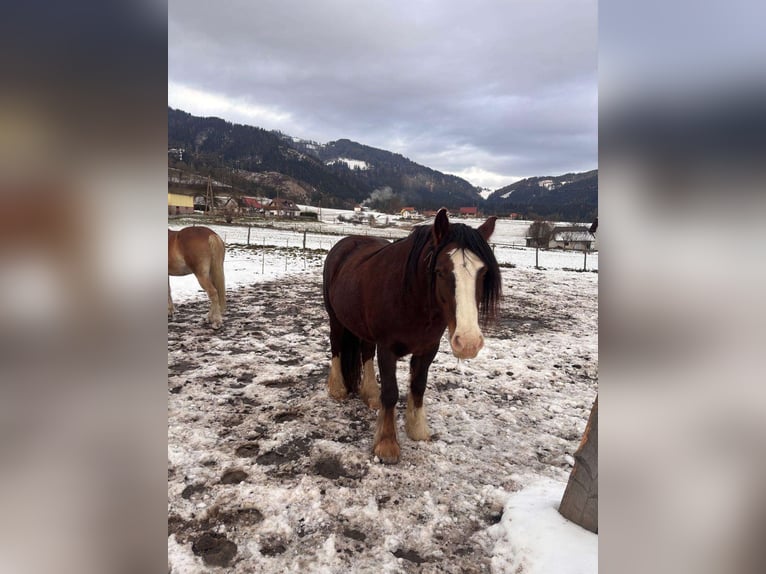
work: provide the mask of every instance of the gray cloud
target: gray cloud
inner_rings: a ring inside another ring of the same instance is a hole
[[[597,6],[594,0],[546,2],[398,0],[384,2],[275,0],[211,2],[170,0],[169,9],[169,103],[196,114],[202,112],[323,142],[345,137],[402,154],[415,161],[449,173],[490,172],[509,183],[515,178],[593,169],[597,164]]]

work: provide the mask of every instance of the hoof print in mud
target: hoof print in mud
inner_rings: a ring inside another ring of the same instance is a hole
[[[242,482],[247,479],[248,473],[240,469],[234,469],[230,470],[226,470],[221,477],[220,482],[223,484],[237,484]]]
[[[301,437],[288,442],[280,446],[257,457],[255,462],[260,465],[270,466],[279,465],[298,460],[303,457],[308,455],[311,445],[311,440],[305,437]]]
[[[273,419],[275,423],[280,423],[292,421],[296,420],[301,418],[301,414],[297,412],[291,411],[284,411],[286,412],[281,412],[274,415]]]
[[[259,454],[260,446],[256,443],[248,443],[238,447],[235,452],[238,457],[247,458],[251,458],[256,456]]]
[[[268,539],[261,544],[260,553],[265,556],[274,556],[282,554],[287,550],[287,548],[283,540],[279,539]]]
[[[341,478],[348,478],[358,480],[362,478],[363,474],[355,471],[346,469],[339,460],[333,457],[324,457],[317,461],[313,468],[314,473],[327,479],[334,480]]]
[[[403,550],[399,549],[394,552],[394,556],[417,564],[420,564],[429,561],[422,557],[416,552],[412,550]]]
[[[204,493],[208,488],[203,484],[199,483],[189,485],[184,488],[181,494],[182,498],[189,500],[197,495]]]
[[[343,535],[348,538],[361,542],[364,542],[366,539],[366,534],[359,530],[352,528],[345,528],[343,531]]]
[[[192,545],[192,550],[195,555],[200,556],[206,565],[226,567],[230,565],[237,552],[237,546],[223,535],[212,532],[208,532],[203,534],[194,541]]]

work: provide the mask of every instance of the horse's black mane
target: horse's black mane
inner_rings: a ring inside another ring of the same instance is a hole
[[[413,240],[413,245],[408,257],[405,274],[406,283],[410,284],[422,264],[427,264],[429,280],[432,286],[436,270],[435,267],[438,256],[448,244],[452,244],[459,249],[469,250],[479,257],[486,267],[486,271],[479,306],[482,323],[495,316],[497,304],[502,294],[500,270],[492,249],[477,230],[467,225],[458,223],[450,223],[447,234],[442,239],[438,245],[434,246],[433,239],[433,226],[416,226],[407,238]]]

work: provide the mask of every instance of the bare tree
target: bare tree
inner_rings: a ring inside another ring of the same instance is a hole
[[[549,241],[551,237],[554,226],[551,222],[539,219],[541,220],[536,220],[528,227],[527,236],[536,240],[537,246],[547,247]]]

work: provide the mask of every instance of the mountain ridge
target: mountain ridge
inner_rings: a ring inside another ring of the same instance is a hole
[[[367,204],[382,210],[393,211],[408,206],[424,209],[478,207],[484,212],[503,214],[511,211],[526,214],[532,209],[542,217],[560,210],[563,219],[574,219],[566,214],[581,213],[578,217],[587,218],[597,207],[597,177],[595,196],[581,193],[579,182],[583,174],[529,178],[488,194],[460,177],[443,173],[417,163],[402,155],[342,138],[324,144],[257,127],[234,123],[215,117],[200,117],[168,107],[168,129],[169,167],[212,176],[240,193],[273,196],[281,194],[288,198],[292,190],[301,189],[300,197],[290,198],[327,207],[349,208],[359,204]],[[567,187],[580,194],[574,202],[561,198],[559,193],[553,195],[529,193],[533,186],[546,179],[554,180],[554,186]],[[514,196],[511,201],[501,195],[502,190]],[[566,176],[573,180],[559,186]]]

